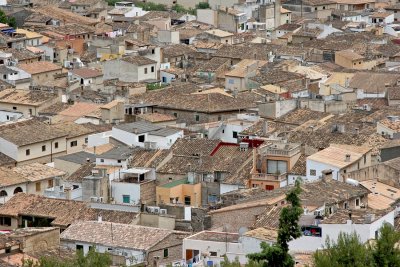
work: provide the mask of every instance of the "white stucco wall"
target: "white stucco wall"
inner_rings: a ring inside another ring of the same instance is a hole
[[[322,177],[322,171],[330,169],[333,171],[332,174],[332,178],[336,180],[338,180],[339,176],[339,171],[340,169],[334,166],[327,164],[308,159],[307,158],[306,167],[307,171],[306,176],[307,178],[305,179],[309,182],[318,180],[321,175]],[[316,176],[310,175],[310,170],[316,170]]]
[[[112,192],[112,196],[114,197],[115,203],[120,204],[126,204],[128,203],[123,203],[123,195],[129,195],[130,197],[131,204],[138,204],[140,199],[140,184],[119,182],[113,181],[111,182]]]
[[[113,136],[112,135],[112,131],[105,131],[107,132],[103,132],[89,135],[88,138],[88,147],[100,146],[101,145],[108,144],[109,142],[109,137]]]

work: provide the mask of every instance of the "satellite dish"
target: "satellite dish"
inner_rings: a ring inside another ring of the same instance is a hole
[[[239,232],[239,236],[243,236],[248,230],[248,228],[246,227],[240,227]]]

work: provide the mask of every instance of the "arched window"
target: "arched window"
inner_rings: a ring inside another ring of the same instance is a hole
[[[21,187],[17,187],[14,191],[14,195],[18,193],[24,192],[23,191]]]
[[[0,191],[0,197],[4,197],[8,196],[7,192],[5,190],[1,190],[3,191]]]

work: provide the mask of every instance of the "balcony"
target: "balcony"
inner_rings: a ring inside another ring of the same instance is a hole
[[[252,174],[252,179],[255,180],[273,181],[281,181],[286,180],[287,176],[286,178],[287,174],[286,173],[282,174],[270,174],[262,173],[258,173],[256,174]]]
[[[260,154],[268,155],[272,156],[276,156],[291,157],[301,152],[301,148],[300,144],[294,144],[280,143],[278,144],[273,144],[259,148]]]

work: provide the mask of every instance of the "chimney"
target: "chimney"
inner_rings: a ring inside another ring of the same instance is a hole
[[[345,158],[345,162],[350,162],[351,156],[350,154],[346,154]]]
[[[281,6],[281,0],[275,0],[274,7],[274,24],[275,24],[274,26],[275,28],[280,26],[281,22],[281,10],[280,12]]]
[[[102,222],[102,216],[100,214],[98,217],[98,222]]]
[[[355,128],[355,134],[358,135],[359,135],[359,128]]]
[[[346,77],[345,82],[345,87],[348,88],[349,88],[349,85],[350,81],[349,77]]]
[[[267,136],[268,132],[268,121],[265,120],[263,123],[263,127],[262,130],[263,136]]]

